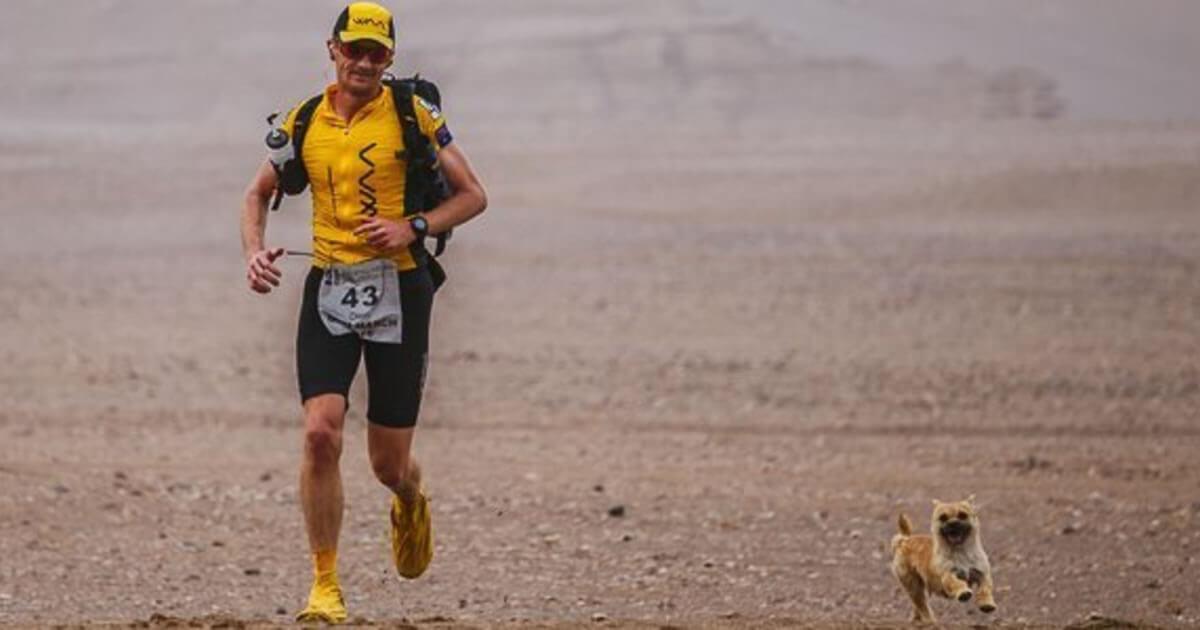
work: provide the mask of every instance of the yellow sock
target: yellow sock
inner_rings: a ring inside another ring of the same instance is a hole
[[[337,551],[333,550],[318,551],[313,554],[314,570],[315,576],[319,578],[325,576],[332,576],[336,577]]]

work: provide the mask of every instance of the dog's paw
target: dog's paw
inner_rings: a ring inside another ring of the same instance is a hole
[[[968,602],[972,598],[973,594],[971,590],[967,589],[960,592],[957,596],[957,600],[960,602]]]
[[[989,614],[994,612],[997,610],[997,606],[993,603],[980,604],[979,608],[983,613],[987,613]]]

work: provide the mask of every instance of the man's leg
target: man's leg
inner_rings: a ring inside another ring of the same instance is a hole
[[[342,435],[345,419],[346,399],[338,394],[326,394],[314,397],[305,402],[305,440],[300,485],[300,497],[311,551],[314,555],[329,551],[336,551],[341,526],[344,502],[339,462],[342,449]]]
[[[376,477],[382,484],[390,489],[408,506],[412,505],[420,488],[421,476],[420,468],[411,454],[411,449],[415,428],[394,428],[370,423],[368,429],[368,447],[371,464]]]
[[[324,272],[314,267],[307,276],[297,332],[296,353],[298,384],[304,407],[305,432],[300,479],[300,496],[314,569],[314,581],[306,608],[297,616],[300,621],[340,622],[346,618],[346,613],[336,572],[338,539],[343,511],[343,498],[339,464],[348,393],[362,354],[361,341],[354,335],[332,335],[322,322],[318,310],[319,292]]]
[[[343,512],[344,500],[339,466],[346,405],[346,399],[339,394],[323,394],[309,399],[304,403],[305,421],[304,451],[300,479],[300,498],[314,566],[314,579],[305,609],[298,614],[297,621],[340,623],[346,619],[346,611],[336,571],[337,547]]]
[[[427,568],[433,553],[432,525],[428,503],[421,489],[421,470],[411,455],[414,430],[418,418],[427,362],[429,325],[433,296],[432,280],[426,268],[399,274],[403,315],[403,344],[366,343],[364,349],[368,386],[368,447],[373,469],[379,481],[394,493],[390,514],[393,559],[399,574],[410,579],[420,576]]]
[[[414,431],[413,427],[395,428],[370,423],[368,431],[368,446],[373,470],[380,482],[394,493],[390,513],[393,560],[399,574],[411,580],[423,574],[432,559],[433,543],[430,508],[421,488],[421,474],[419,466],[410,454]]]

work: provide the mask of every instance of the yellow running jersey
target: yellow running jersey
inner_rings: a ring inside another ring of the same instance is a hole
[[[337,85],[330,85],[315,110],[305,136],[303,159],[309,178],[313,209],[312,219],[314,264],[323,269],[334,263],[351,264],[379,258],[390,258],[401,271],[417,267],[410,250],[386,253],[373,247],[352,231],[369,218],[376,217],[397,221],[403,220],[406,180],[405,163],[396,157],[405,147],[390,87],[385,85],[379,95],[367,104],[349,121],[342,120],[330,104]],[[443,116],[436,106],[414,95],[413,102],[420,129],[438,151],[453,139]],[[292,136],[299,106],[289,113],[282,129]]]

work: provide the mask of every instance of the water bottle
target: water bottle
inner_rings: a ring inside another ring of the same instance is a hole
[[[294,149],[289,136],[280,126],[275,126],[274,122],[280,114],[276,113],[267,118],[272,127],[265,139],[268,150],[268,159],[278,173],[282,173],[284,166],[294,158]]]
[[[288,133],[274,124],[280,113],[276,112],[268,117],[267,121],[271,128],[265,139],[268,150],[268,160],[274,169],[279,180],[283,179],[286,165],[294,159],[294,148]],[[271,210],[278,210],[282,202],[284,191],[283,187],[277,183],[272,203],[270,205]]]

